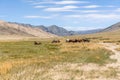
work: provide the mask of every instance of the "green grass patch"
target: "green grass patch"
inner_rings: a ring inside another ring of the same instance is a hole
[[[54,44],[47,42],[42,42],[42,44],[40,45],[34,45],[32,41],[25,41],[21,42],[1,42],[0,45],[0,56],[1,54],[0,60],[7,60],[12,59],[10,60],[19,59],[33,59],[31,58],[42,59],[47,60],[49,62],[53,63],[57,62],[55,63],[64,62],[72,62],[77,63],[75,62],[84,63],[92,63],[103,64],[110,60],[109,56],[111,55],[111,52],[107,50],[99,48],[94,50],[91,50],[84,46],[85,47],[80,47],[79,45],[75,45],[75,47],[72,47],[75,44],[71,44],[71,49],[72,48],[78,48],[78,50],[76,51],[72,51],[70,50],[65,52],[61,52],[60,49],[62,48],[61,45],[63,44]]]

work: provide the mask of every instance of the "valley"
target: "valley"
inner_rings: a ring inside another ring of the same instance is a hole
[[[119,58],[120,40],[119,29],[115,30],[108,31],[91,34],[80,35],[64,36],[62,37],[54,34],[48,33],[40,29],[31,27],[30,26],[25,27],[25,24],[24,26],[11,23],[1,22],[0,27],[1,32],[0,47],[0,80],[119,80],[120,71]],[[70,42],[71,43],[66,42],[67,38],[72,40],[76,39],[80,40],[86,38],[90,40],[90,42],[76,42],[78,43]],[[60,40],[60,42],[58,43],[52,43],[53,40]],[[36,45],[35,46],[34,42],[40,42],[40,44]],[[18,29],[19,27],[19,31],[17,31]]]

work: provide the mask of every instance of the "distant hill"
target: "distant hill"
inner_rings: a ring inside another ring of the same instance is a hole
[[[104,29],[94,29],[92,30],[79,31],[74,31],[74,34],[78,34],[76,35],[83,34],[90,34],[97,33],[103,30]]]
[[[119,23],[113,24],[113,25],[106,28],[97,33],[93,34],[83,35],[84,36],[98,39],[102,41],[109,42],[120,42],[120,21]]]
[[[48,27],[46,27],[42,25],[40,26],[35,26],[47,32],[49,32],[56,35],[61,36],[66,36],[71,35],[70,32],[65,29],[61,27],[55,26],[57,25],[52,25]]]
[[[29,27],[35,28],[39,29],[38,28],[46,32],[54,34],[60,36],[65,36],[76,35],[89,34],[96,33],[102,31],[102,29],[86,30],[84,31],[70,31],[65,29],[65,28],[57,26],[57,25],[46,26],[42,25],[35,26],[30,24],[19,23],[15,22],[9,22],[12,23],[17,24],[17,25]]]
[[[120,22],[119,22],[115,24],[102,30],[101,32],[109,32],[113,31],[120,30]]]
[[[29,24],[19,23],[13,22],[15,23],[11,22],[13,23],[10,22],[10,24],[16,24],[20,26],[28,27],[34,29],[40,30],[41,32],[41,30],[45,32],[51,34],[49,33],[54,34],[60,36],[64,36],[77,35],[89,34],[98,33],[105,32],[114,31],[120,29],[120,22],[113,25],[104,29],[96,29],[92,30],[78,31],[71,31],[67,30],[64,28],[60,27],[56,25],[47,26],[47,27],[43,25],[40,25],[36,26]],[[23,31],[22,35],[24,33]]]
[[[40,26],[35,26],[35,27],[43,30],[44,31],[49,32],[47,27],[46,27],[43,25],[38,25]]]
[[[38,28],[34,28],[30,25],[25,25],[27,24],[22,25],[24,24],[13,23],[2,21],[0,19],[0,36],[9,36],[24,37],[33,37],[48,38],[56,36],[50,33],[48,33]]]
[[[49,32],[56,35],[63,36],[77,35],[82,34],[90,34],[99,32],[103,29],[96,29],[92,30],[78,31],[69,31],[61,27],[55,26],[57,25],[51,25],[53,26],[46,27],[42,25],[38,26],[34,26],[37,27],[47,32]]]

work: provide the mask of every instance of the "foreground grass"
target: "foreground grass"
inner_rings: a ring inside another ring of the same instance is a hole
[[[51,68],[52,68],[57,65],[59,65],[65,63],[70,63],[74,64],[79,63],[85,64],[89,63],[93,63],[101,65],[103,65],[112,61],[109,57],[113,53],[98,46],[100,45],[93,43],[79,43],[75,44],[71,43],[65,43],[53,44],[49,42],[45,41],[45,42],[43,41],[41,45],[34,45],[32,41],[21,41],[19,42],[0,42],[0,75],[4,77],[6,80],[7,76],[9,78],[12,76],[17,77],[18,75],[20,79],[16,79],[18,80],[21,80],[20,76],[27,76],[27,74],[30,74],[32,77],[33,75],[29,72],[33,71],[33,74],[35,70],[35,72],[34,76],[38,77],[37,76],[37,75],[39,76],[43,74],[48,73],[46,71]],[[13,75],[17,73],[20,73],[16,75]],[[1,80],[3,79],[0,76]],[[16,80],[15,79],[11,79],[14,80]],[[40,79],[35,79],[38,80]],[[24,74],[25,72],[26,74]]]

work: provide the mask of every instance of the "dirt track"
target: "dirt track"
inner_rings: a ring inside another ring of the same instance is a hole
[[[114,63],[108,64],[106,64],[106,67],[110,67],[118,69],[119,72],[120,70],[120,51],[115,50],[120,47],[120,46],[112,43],[99,43],[102,44],[103,47],[113,52],[115,54],[111,56],[110,55],[111,59],[115,59],[118,60]],[[118,76],[120,76],[120,73],[118,73]]]
[[[113,66],[120,67],[120,51],[115,50],[120,47],[119,46],[115,44],[111,43],[99,43],[103,45],[103,47],[113,52],[115,54],[111,56],[112,59],[116,59],[117,60],[116,63],[115,62]],[[109,64],[108,63],[108,65],[109,65]]]

